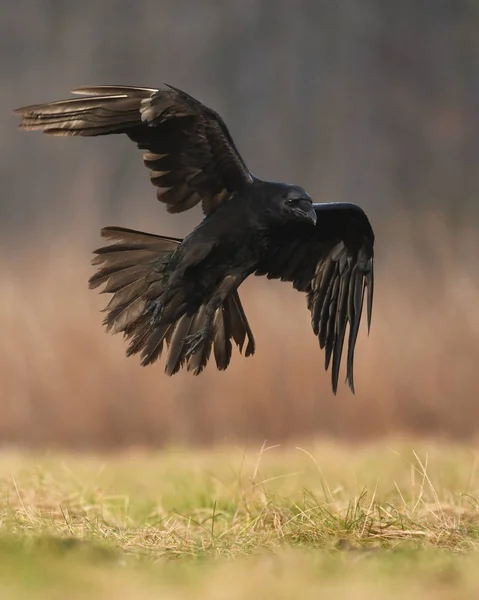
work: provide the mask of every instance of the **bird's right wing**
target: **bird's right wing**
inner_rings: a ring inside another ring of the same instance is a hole
[[[166,89],[156,89],[121,86],[95,86],[76,89],[72,92],[83,97],[24,107],[15,110],[15,114],[21,117],[20,128],[27,130],[38,130],[48,134],[62,136],[93,136],[120,133],[124,133],[145,151],[144,161],[150,172],[151,181],[157,188],[158,199],[166,204],[168,212],[175,213],[183,212],[201,202],[205,215],[213,212],[222,201],[253,181],[253,177],[243,160],[223,120],[217,113],[186,93],[169,85]]]
[[[348,323],[349,327],[347,358],[347,382],[354,393],[353,363],[355,346],[360,324],[365,292],[367,291],[367,317],[369,330],[372,312],[374,276],[373,272],[374,234],[368,219],[360,207],[345,203],[313,204],[317,217],[316,226],[300,223],[296,225],[289,223],[272,235],[272,239],[260,262],[256,274],[291,282],[296,289],[306,292],[313,330],[319,341],[320,347],[325,349],[325,366],[327,370],[332,357],[332,388],[336,394],[342,351]]]

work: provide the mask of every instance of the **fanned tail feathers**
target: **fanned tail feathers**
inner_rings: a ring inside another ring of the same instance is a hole
[[[205,321],[204,304],[192,315],[185,313],[173,322],[152,323],[149,305],[152,290],[161,290],[166,268],[181,239],[155,235],[117,227],[105,227],[100,233],[113,244],[97,249],[92,264],[100,268],[89,280],[90,289],[104,285],[102,293],[111,293],[112,297],[105,309],[106,315],[104,323],[108,331],[115,333],[122,332],[130,342],[127,352],[128,356],[139,353],[142,365],[148,365],[160,358],[166,345],[168,352],[165,369],[166,374],[173,375],[185,366],[196,375],[203,371],[213,351],[217,368],[222,371],[227,368],[231,359],[233,340],[241,352],[246,341],[245,356],[253,355],[255,348],[254,339],[237,292],[230,295],[216,313],[212,335],[198,352],[187,358],[185,338],[203,328]]]

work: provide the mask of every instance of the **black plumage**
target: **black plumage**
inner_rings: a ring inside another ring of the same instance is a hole
[[[364,298],[366,294],[368,330],[372,314],[374,234],[368,219],[360,207],[348,203],[313,204],[309,195],[299,186],[261,181],[252,175],[239,153],[225,124],[218,114],[181,90],[168,86],[162,90],[121,86],[97,86],[74,90],[82,97],[17,109],[21,129],[42,131],[48,134],[90,136],[125,133],[144,151],[144,159],[159,199],[171,213],[179,213],[201,203],[206,218],[183,240],[108,226],[101,234],[113,243],[97,250],[93,263],[99,268],[90,280],[90,287],[104,286],[103,291],[113,295],[106,309],[105,327],[114,332],[123,332],[130,342],[127,354],[140,353],[144,365],[154,362],[168,346],[166,371],[170,376],[185,365],[197,375],[205,368],[212,350],[218,369],[226,369],[230,361],[233,341],[247,355],[255,353],[254,339],[238,295],[238,287],[247,276],[254,274],[291,282],[296,289],[306,293],[314,332],[325,351],[326,369],[331,365],[333,391],[336,392],[344,341],[348,330],[346,380],[354,393],[353,363]]]

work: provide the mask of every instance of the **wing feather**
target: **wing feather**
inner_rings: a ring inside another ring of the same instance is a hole
[[[291,282],[295,288],[307,293],[307,305],[311,313],[311,324],[320,346],[325,352],[325,369],[331,368],[332,391],[336,394],[346,333],[349,327],[346,358],[346,381],[354,394],[354,376],[353,367],[355,346],[359,330],[365,294],[367,298],[367,318],[369,331],[372,315],[374,278],[373,274],[374,234],[368,219],[364,212],[355,204],[338,203],[313,205],[318,216],[316,226],[295,226],[290,223],[278,232],[259,264],[256,274]]]
[[[172,86],[161,89],[143,88],[123,86],[89,86],[72,91],[81,97],[19,108],[14,111],[21,118],[20,128],[27,130],[36,130],[56,136],[92,136],[124,133],[144,151],[144,163],[150,171],[150,178],[157,191],[157,198],[165,204],[168,212],[175,213],[186,211],[201,202],[205,214],[211,213],[226,199],[254,180],[239,152],[222,118],[217,113],[186,93]]]

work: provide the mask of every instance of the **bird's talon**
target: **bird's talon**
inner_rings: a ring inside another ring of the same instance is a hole
[[[185,358],[189,358],[199,351],[203,345],[203,344],[207,337],[204,332],[201,331],[194,334],[187,336],[185,340],[186,344],[188,348],[185,354]]]
[[[153,326],[157,325],[161,320],[163,314],[164,308],[163,302],[157,300],[152,302],[153,310],[152,315],[150,318],[150,325]]]

